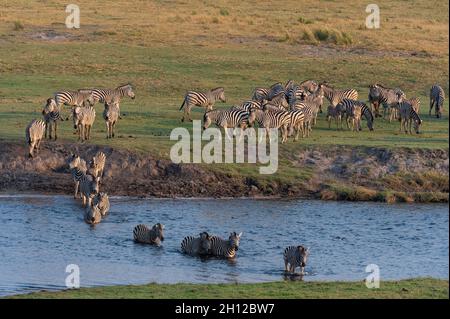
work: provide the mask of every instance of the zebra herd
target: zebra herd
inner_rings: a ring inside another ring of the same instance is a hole
[[[125,84],[112,89],[81,89],[74,91],[62,91],[55,93],[53,98],[48,98],[42,112],[43,120],[35,119],[30,122],[26,129],[26,139],[29,146],[29,157],[33,157],[35,152],[38,151],[42,138],[57,139],[57,132],[58,122],[68,120],[72,116],[74,129],[78,135],[78,140],[83,142],[90,139],[91,129],[94,123],[96,116],[96,112],[94,106],[97,102],[104,104],[103,118],[106,124],[107,138],[111,138],[115,137],[115,126],[120,118],[120,104],[121,98],[125,97],[136,98],[131,84]],[[71,113],[65,119],[62,113],[62,105],[71,106]]]
[[[395,119],[400,122],[400,130],[412,134],[412,122],[415,130],[418,134],[422,120],[419,115],[420,101],[416,96],[408,99],[402,89],[386,87],[378,83],[369,86],[368,103],[358,100],[358,92],[354,89],[336,89],[327,82],[319,83],[313,80],[307,80],[297,84],[292,80],[288,80],[284,85],[279,82],[267,87],[258,87],[254,89],[250,99],[230,108],[213,110],[216,101],[226,102],[224,87],[220,87],[206,92],[188,91],[185,95],[180,110],[184,109],[184,114],[181,120],[192,120],[190,114],[192,107],[197,106],[206,108],[203,118],[203,129],[207,128],[212,124],[224,129],[231,128],[240,128],[244,130],[255,125],[266,129],[266,133],[271,128],[280,129],[282,137],[282,143],[286,142],[289,136],[294,136],[294,141],[298,139],[300,133],[304,137],[308,137],[317,121],[318,113],[323,113],[324,98],[330,103],[325,113],[329,129],[334,118],[337,129],[342,129],[342,120],[345,119],[347,129],[351,127],[352,131],[362,131],[361,119],[364,118],[370,131],[373,131],[375,118],[382,117],[390,122]],[[441,118],[445,97],[444,90],[436,83],[430,90],[430,107],[429,116],[434,106],[436,118]],[[380,106],[383,106],[383,115],[380,114]]]

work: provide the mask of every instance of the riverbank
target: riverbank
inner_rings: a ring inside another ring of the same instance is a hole
[[[448,176],[448,149],[419,149],[399,148],[393,149],[372,147],[342,146],[307,146],[290,154],[288,160],[297,174],[293,176],[284,172],[282,167],[272,176],[253,174],[246,175],[226,170],[223,165],[174,164],[170,160],[162,159],[152,155],[106,146],[64,142],[45,141],[39,154],[33,159],[28,159],[26,147],[23,143],[12,141],[0,141],[0,173],[2,177],[0,184],[0,192],[6,193],[27,192],[36,192],[50,194],[72,194],[73,184],[67,165],[67,159],[71,153],[76,153],[86,159],[90,158],[98,151],[103,151],[107,156],[107,163],[104,174],[102,189],[112,195],[153,197],[266,197],[303,198],[330,200],[370,201],[393,202],[448,202],[449,195]]]
[[[297,299],[320,298],[341,298],[345,299],[358,298],[391,298],[395,299],[420,298],[445,299],[449,297],[449,284],[448,280],[425,278],[418,278],[398,281],[381,281],[379,289],[368,289],[363,282],[304,282],[296,281],[250,284],[176,284],[170,285],[152,284],[132,286],[115,286],[77,289],[52,292],[45,291],[8,297],[9,298],[41,299],[45,298],[54,299],[89,298],[120,298],[173,299],[220,298],[240,299],[255,298],[267,298],[284,299],[293,298]]]

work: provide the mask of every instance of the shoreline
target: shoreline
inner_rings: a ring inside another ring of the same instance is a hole
[[[282,299],[293,298],[355,298],[359,299],[372,298],[431,298],[448,299],[449,279],[423,278],[413,278],[409,279],[381,281],[378,289],[368,289],[363,281],[281,281],[265,283],[251,283],[239,284],[235,283],[225,284],[163,284],[125,285],[70,289],[59,291],[43,291],[5,296],[4,299],[41,299],[50,298],[65,299],[80,298],[84,299],[107,298],[134,298],[157,299],[186,299],[209,298],[231,298],[235,299],[264,298]]]
[[[55,141],[43,143],[40,153],[33,159],[26,158],[26,146],[24,142],[0,140],[0,149],[6,150],[0,154],[0,173],[2,177],[0,184],[0,193],[35,193],[53,195],[60,194],[71,195],[73,191],[73,182],[66,161],[72,152],[79,154],[83,159],[90,159],[97,151],[103,151],[108,157],[101,189],[113,196],[130,196],[140,198],[192,198],[196,199],[205,198],[227,199],[234,198],[265,199],[288,199],[347,201],[442,203],[449,203],[448,172],[448,149],[427,150],[423,149],[393,149],[370,147],[330,147],[310,146],[290,155],[288,160],[299,176],[289,176],[275,175],[271,177],[222,172],[220,167],[190,164],[175,164],[168,160],[158,158],[150,154],[144,154],[106,146]],[[308,170],[307,177],[301,174]]]

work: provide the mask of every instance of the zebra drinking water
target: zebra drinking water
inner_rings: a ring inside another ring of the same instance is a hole
[[[162,241],[164,241],[164,225],[157,223],[150,229],[147,225],[141,224],[137,225],[133,230],[133,238],[135,242],[160,246]]]

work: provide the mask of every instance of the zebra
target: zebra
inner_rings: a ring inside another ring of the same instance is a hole
[[[289,136],[291,136],[294,132],[295,129],[296,134],[293,141],[297,141],[300,132],[302,133],[302,137],[304,137],[304,130],[305,114],[303,110],[300,109],[298,110],[291,111],[291,118],[289,128]]]
[[[163,224],[157,223],[150,229],[147,225],[141,224],[134,227],[133,232],[133,238],[135,242],[139,243],[155,245],[160,246],[162,241],[164,241],[164,230],[165,228]]]
[[[400,132],[402,129],[406,133],[410,132],[408,133],[412,134],[412,122],[414,122],[414,129],[417,135],[418,134],[420,133],[419,129],[422,122],[418,114],[410,103],[406,101],[403,101],[403,102],[399,104],[400,119]]]
[[[86,199],[87,201],[87,207],[90,207],[92,202],[92,198],[97,194],[99,193],[99,187],[100,177],[95,177],[89,174],[82,174],[79,181],[80,183],[80,191],[82,199],[82,205],[86,207]]]
[[[297,246],[289,246],[285,248],[283,255],[285,266],[285,272],[295,273],[295,269],[300,266],[301,270],[301,274],[304,274],[304,269],[306,265],[310,250],[301,245]]]
[[[274,97],[281,92],[285,92],[285,86],[284,86],[279,82],[278,82],[268,87],[270,88],[265,88],[259,87],[255,88],[252,95],[252,100],[261,102],[264,100],[270,100]],[[289,80],[287,84],[288,85],[289,84]]]
[[[113,100],[117,100],[119,103],[121,98],[126,96],[131,98],[133,101],[135,98],[135,94],[133,90],[133,86],[129,83],[128,84],[122,85],[117,87],[113,89],[100,89],[96,88],[92,89],[92,93],[94,97],[95,102],[105,103],[109,103]]]
[[[286,90],[287,101],[290,107],[297,101],[304,101],[305,97],[309,95],[309,91],[306,90],[298,85],[293,85],[287,92]]]
[[[100,223],[101,219],[102,219],[102,215],[98,206],[94,205],[90,205],[90,206],[86,208],[85,212],[84,219],[87,224],[96,224]]]
[[[269,129],[273,128],[280,129],[282,133],[282,144],[287,140],[288,128],[291,118],[291,113],[287,111],[283,110],[273,110],[269,109],[265,110],[253,109],[251,111],[248,119],[249,125],[253,125],[254,122],[258,123],[259,127],[266,129],[265,135],[269,135]]]
[[[244,101],[244,102],[238,105],[233,106],[232,109],[241,110],[243,110],[247,112],[250,112],[251,109],[262,109],[263,107],[263,102],[254,101],[252,100],[247,100],[249,101]]]
[[[236,256],[236,252],[239,248],[240,238],[241,240],[242,232],[239,235],[235,232],[231,232],[227,241],[217,236],[211,236],[211,255],[220,257],[229,258],[233,258]]]
[[[116,101],[109,103],[105,103],[105,107],[103,113],[103,117],[105,121],[106,125],[107,135],[106,139],[115,137],[115,126],[118,121],[120,117],[120,107],[118,102]]]
[[[342,129],[342,117],[344,113],[345,115],[345,108],[340,104],[339,104],[335,106],[329,105],[327,111],[327,116],[326,116],[328,123],[328,128],[332,127],[331,126],[331,118],[334,118],[335,120],[336,125],[337,129]]]
[[[37,153],[40,147],[41,142],[43,138],[45,129],[46,126],[44,121],[43,120],[33,119],[28,125],[26,128],[25,133],[26,137],[26,141],[29,146],[29,157],[32,158],[35,156],[33,154],[36,149],[36,153]]]
[[[85,140],[89,140],[90,136],[91,128],[95,120],[96,115],[95,110],[92,106],[86,107],[80,107],[78,106],[72,109],[72,113],[74,128],[79,130],[79,136],[78,140],[84,141]]]
[[[89,173],[95,177],[101,177],[102,179],[106,160],[106,156],[103,152],[99,151],[95,155],[89,163]]]
[[[263,100],[262,103],[264,105],[269,104],[278,108],[282,109],[286,109],[290,106],[289,105],[284,92],[280,92],[274,96],[269,100]]]
[[[292,106],[293,110],[301,110],[304,115],[302,132],[302,136],[303,138],[306,134],[307,138],[309,136],[312,129],[312,124],[314,124],[315,120],[316,117],[319,110],[319,105],[320,104],[309,101],[304,101],[306,102],[298,102],[296,103]]]
[[[226,102],[225,92],[223,87],[219,87],[205,92],[189,91],[186,93],[182,104],[179,110],[180,112],[184,107],[184,114],[181,121],[184,122],[187,115],[189,121],[192,121],[191,115],[191,110],[193,106],[205,107],[207,112],[208,111],[212,110],[214,105],[216,101],[220,100],[222,102]]]
[[[420,104],[421,102],[419,97],[412,97],[412,98],[401,100],[408,103],[409,103],[417,114],[419,114],[420,108]],[[398,107],[399,107],[401,103],[398,103]]]
[[[181,251],[186,254],[193,255],[206,255],[210,254],[211,250],[211,236],[206,232],[199,233],[199,237],[188,236],[183,239],[181,245]]]
[[[86,162],[77,155],[73,154],[69,157],[68,162],[69,168],[73,179],[75,184],[74,197],[76,200],[79,189],[80,185],[80,181],[82,178],[87,172]]]
[[[94,196],[92,200],[92,207],[99,211],[102,217],[107,215],[109,212],[110,206],[109,197],[107,193],[103,192],[100,192]]]
[[[381,117],[379,114],[379,105],[383,105],[383,118],[385,118],[389,110],[389,121],[391,122],[397,115],[397,111],[398,103],[402,103],[400,102],[407,97],[402,90],[398,89],[387,88],[378,83],[369,86],[369,102],[373,105],[376,116]]]
[[[305,80],[299,84],[300,88],[301,88],[309,93],[315,93],[319,86],[317,82],[313,80]]]
[[[62,105],[65,105],[75,107],[93,106],[96,101],[94,95],[93,90],[86,89],[82,89],[77,91],[59,91],[54,94],[54,99],[56,103],[58,111],[60,110]]]
[[[205,112],[203,120],[203,129],[206,129],[213,123],[219,127],[224,129],[226,134],[229,139],[231,139],[228,132],[227,128],[241,128],[240,132],[239,141],[242,136],[243,130],[247,128],[249,115],[249,112],[243,110],[233,109],[227,110],[213,110]]]
[[[45,129],[45,138],[47,138],[47,130],[48,132],[49,139],[52,139],[52,130],[54,130],[54,138],[56,141],[57,137],[57,121],[59,120],[64,121],[64,120],[61,116],[60,111],[57,107],[55,100],[52,98],[48,98],[45,106],[42,112],[46,126]]]
[[[348,99],[357,100],[358,98],[358,92],[354,89],[336,89],[324,81],[321,85],[324,95],[331,104],[333,106],[335,106],[344,99]]]
[[[357,124],[357,130],[361,130],[360,120],[363,115],[367,121],[367,125],[370,131],[373,131],[373,125],[374,119],[373,114],[369,107],[365,103],[361,101],[347,99],[343,99],[338,105],[342,116],[345,112],[347,128],[349,128],[348,120],[351,119],[353,123],[353,125]]]
[[[443,89],[440,85],[436,84],[431,87],[430,92],[430,103],[429,116],[431,116],[431,112],[433,108],[434,105],[435,107],[435,114],[438,119],[442,116],[442,110],[444,106],[445,94],[444,90]]]

